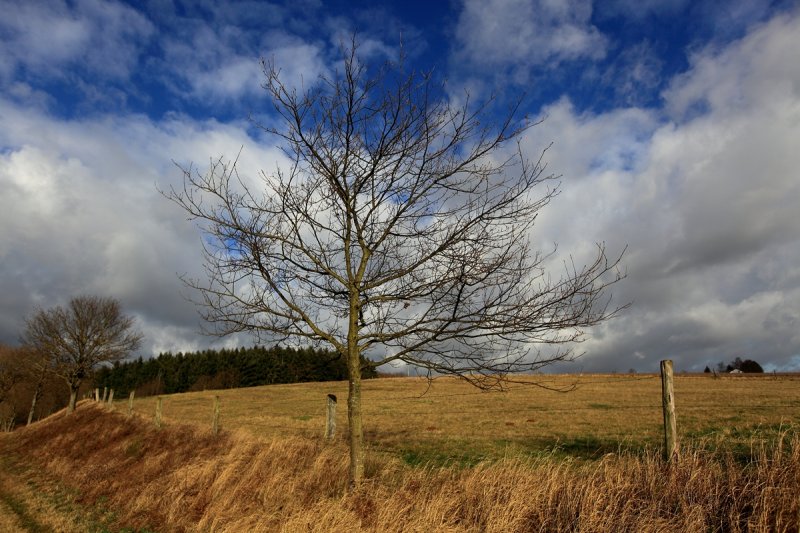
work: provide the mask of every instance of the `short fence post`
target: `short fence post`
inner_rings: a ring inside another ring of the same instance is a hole
[[[337,397],[333,394],[327,394],[327,415],[325,435],[325,439],[333,439],[335,435],[336,425],[335,417],[336,413]]]
[[[667,461],[671,462],[676,459],[677,451],[677,433],[673,384],[673,364],[671,360],[662,360],[660,365],[662,384],[662,400],[665,436],[665,447],[664,454]]]
[[[107,401],[108,393],[108,388],[104,386],[103,391],[102,401],[105,402]]]
[[[95,388],[95,392],[94,397],[96,402],[99,402],[100,400],[100,390],[99,388]]]
[[[212,433],[216,436],[219,432],[219,428],[220,406],[220,399],[218,395],[214,397],[213,413],[212,428]]]
[[[133,401],[134,403],[135,390],[134,390],[129,393],[128,411],[128,416],[131,416],[133,411]]]
[[[108,401],[108,405],[113,411],[113,403],[114,391],[115,390],[111,389],[110,390]]]
[[[155,424],[157,428],[162,428],[162,411],[163,399],[159,396],[157,399],[156,411],[155,420]]]

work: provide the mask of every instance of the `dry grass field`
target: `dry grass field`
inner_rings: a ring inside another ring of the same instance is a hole
[[[367,441],[374,450],[399,454],[409,463],[457,461],[472,464],[482,459],[557,453],[582,457],[601,457],[604,453],[660,446],[663,438],[660,378],[656,375],[556,375],[536,377],[540,385],[562,389],[576,387],[571,392],[561,393],[530,385],[510,384],[505,392],[483,392],[457,379],[388,378],[364,381],[363,399]],[[679,438],[712,446],[749,446],[754,439],[770,438],[800,420],[800,376],[724,376],[717,379],[707,375],[676,375],[675,384]],[[214,395],[221,396],[221,425],[228,430],[242,429],[258,437],[293,436],[319,437],[324,433],[326,396],[329,392],[338,396],[337,423],[339,438],[346,433],[346,382],[283,385],[179,394],[163,398],[164,423],[176,421],[210,427]],[[156,398],[141,398],[134,401],[134,411],[145,416],[154,416]],[[116,409],[127,411],[127,400],[117,402]]]
[[[159,430],[153,423],[155,397],[135,401],[136,416],[128,417],[126,400],[113,407],[84,400],[73,415],[58,414],[9,434],[0,434],[0,505],[0,526],[20,531],[233,532],[549,532],[553,531],[720,532],[796,532],[800,523],[800,436],[796,424],[800,415],[800,381],[794,376],[731,377],[677,376],[675,384],[682,452],[678,463],[667,464],[660,458],[660,381],[654,376],[604,376],[552,377],[549,386],[578,385],[575,391],[563,394],[526,386],[513,386],[505,393],[482,393],[453,380],[426,381],[406,378],[372,380],[364,385],[370,448],[367,458],[367,481],[358,490],[347,491],[347,449],[341,437],[346,431],[344,383],[306,384],[174,395],[163,398],[164,424]],[[340,396],[339,438],[332,443],[322,439],[325,399],[329,391]],[[216,436],[210,432],[213,396],[221,395],[223,432]]]

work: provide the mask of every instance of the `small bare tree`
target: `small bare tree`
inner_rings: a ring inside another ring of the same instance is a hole
[[[347,363],[349,379],[348,407],[351,485],[359,483],[365,473],[361,401],[362,355],[374,366],[401,361],[436,374],[457,375],[480,387],[494,388],[513,372],[531,371],[575,356],[567,344],[582,339],[582,330],[614,315],[605,288],[622,278],[617,269],[619,258],[607,258],[603,244],[590,264],[578,268],[570,261],[561,276],[554,279],[543,268],[550,255],[534,251],[530,239],[537,212],[549,203],[559,190],[540,159],[528,162],[515,140],[533,124],[514,121],[514,111],[497,123],[486,106],[451,105],[428,77],[406,72],[401,64],[375,69],[359,60],[356,44],[344,50],[340,71],[301,92],[285,85],[275,64],[263,62],[266,90],[277,114],[277,123],[262,128],[279,139],[291,165],[261,175],[256,185],[239,175],[236,161],[216,160],[204,174],[184,167],[184,187],[167,192],[204,230],[206,280],[185,279],[189,286],[199,290],[211,331],[219,335],[247,331],[273,339],[289,337],[332,346]]]
[[[80,296],[71,300],[66,308],[57,306],[50,309],[37,311],[27,319],[23,341],[45,360],[42,364],[47,366],[52,372],[65,380],[70,390],[68,414],[74,411],[78,391],[83,380],[90,376],[93,369],[102,363],[122,360],[139,347],[142,339],[142,334],[133,330],[134,319],[122,313],[119,302],[113,299],[94,296]]]

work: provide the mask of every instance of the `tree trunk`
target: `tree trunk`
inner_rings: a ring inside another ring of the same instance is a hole
[[[45,370],[41,368],[35,387],[30,410],[26,425],[28,426],[32,423],[35,412],[35,408],[39,398],[43,390],[45,375]]]
[[[348,402],[349,445],[350,449],[349,485],[352,490],[362,483],[364,476],[364,444],[361,402],[361,361],[358,343],[359,313],[360,307],[359,296],[357,292],[351,292],[350,301],[350,310],[346,359],[349,379]]]
[[[361,403],[361,373],[360,358],[356,347],[354,355],[352,351],[348,356],[349,389],[348,402],[349,439],[350,451],[349,484],[351,489],[357,487],[364,478],[364,444]]]
[[[76,403],[77,396],[79,385],[70,385],[70,397],[67,412],[68,415],[74,412]]]
[[[39,381],[36,386],[33,396],[31,406],[28,417],[27,422],[27,426],[31,425],[35,412],[35,408],[39,397],[42,391],[42,383],[43,382]]]

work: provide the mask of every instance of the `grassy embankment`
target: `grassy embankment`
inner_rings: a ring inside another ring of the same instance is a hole
[[[321,440],[325,393],[344,394],[344,384],[307,384],[178,395],[164,399],[165,428],[158,430],[152,424],[154,398],[137,399],[134,418],[125,417],[126,403],[116,404],[115,411],[85,402],[71,418],[58,415],[0,439],[5,475],[0,497],[19,507],[19,516],[48,530],[76,531],[129,528],[163,531],[564,531],[797,531],[800,508],[800,438],[791,422],[800,416],[800,381],[791,378],[719,379],[679,376],[675,382],[683,455],[677,467],[664,466],[656,450],[644,450],[660,439],[659,382],[653,377],[583,376],[579,389],[566,395],[517,386],[505,394],[484,394],[447,380],[438,382],[422,397],[426,384],[408,379],[371,381],[365,392],[370,449],[367,482],[361,491],[346,493],[346,448],[340,439],[328,444]],[[216,438],[209,433],[212,395],[222,396],[224,432]],[[339,414],[340,435],[346,427],[343,400]]]

